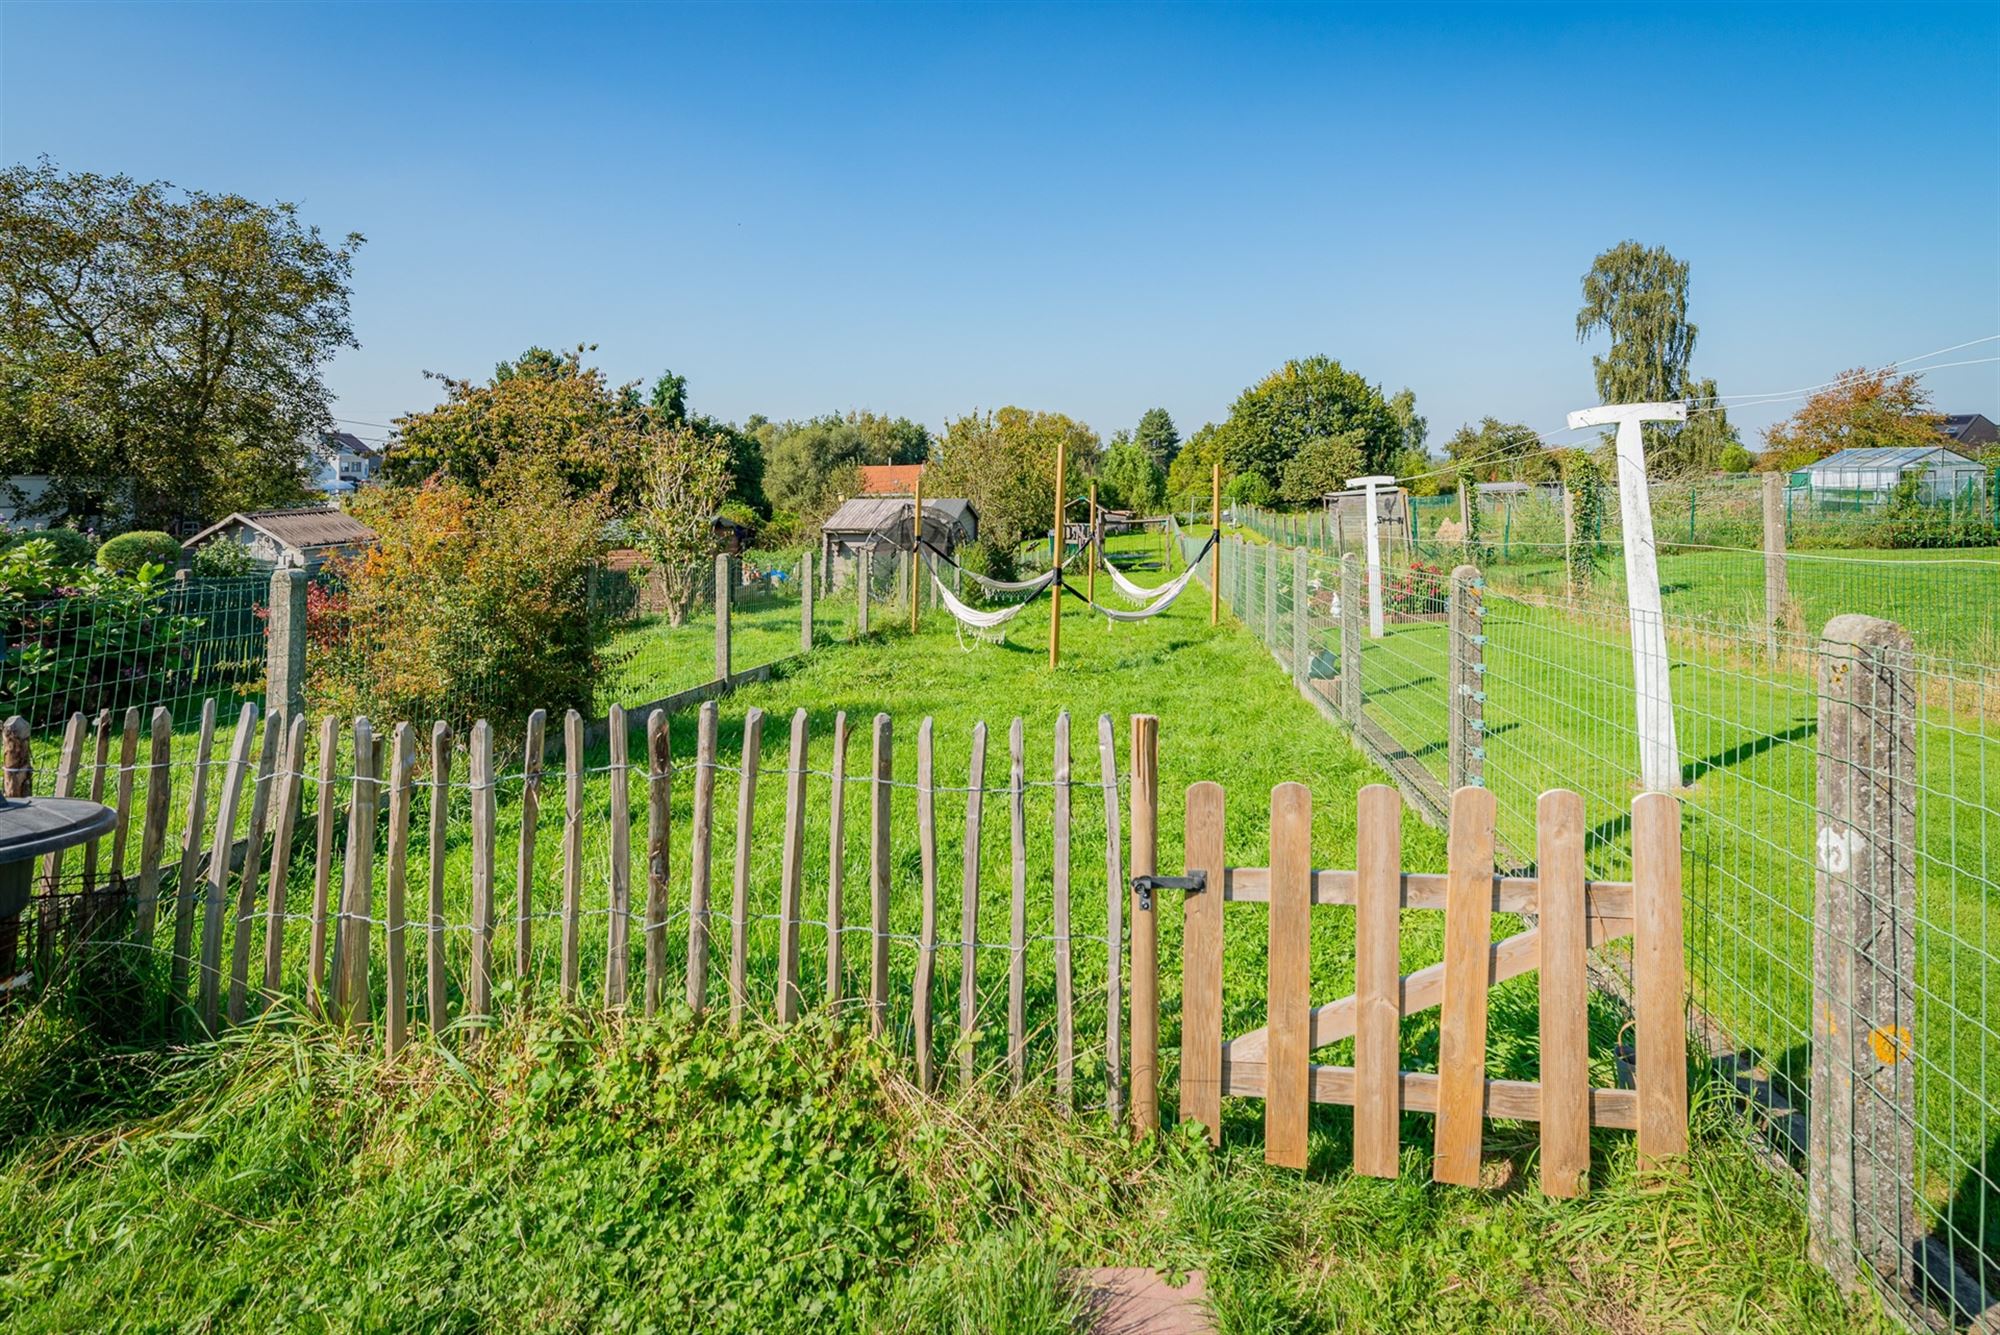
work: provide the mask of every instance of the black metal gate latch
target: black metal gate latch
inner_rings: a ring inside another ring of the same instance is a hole
[[[1179,890],[1190,893],[1203,893],[1207,887],[1206,871],[1194,868],[1185,876],[1140,875],[1133,878],[1132,885],[1139,897],[1138,906],[1141,911],[1151,911],[1153,907],[1153,890]]]

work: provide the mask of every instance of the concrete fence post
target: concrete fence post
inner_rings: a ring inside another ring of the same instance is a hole
[[[718,553],[715,562],[715,676],[718,681],[727,681],[731,674],[730,626],[733,590],[732,585],[732,559],[728,553]]]
[[[815,592],[813,555],[809,550],[803,553],[800,585],[801,591],[801,653],[810,653],[814,646],[814,602]]]
[[[1788,584],[1787,575],[1783,475],[1773,472],[1764,475],[1762,504],[1767,636],[1767,648],[1772,657],[1776,655],[1782,630],[1787,618]]]
[[[301,569],[278,569],[271,576],[267,625],[267,657],[266,710],[283,708],[287,720],[301,717],[305,707],[305,683],[308,575]]]
[[[856,554],[857,617],[855,634],[859,637],[869,634],[869,616],[870,612],[873,558],[873,552],[864,548]]]
[[[1341,557],[1340,600],[1340,691],[1341,713],[1351,727],[1358,726],[1362,716],[1362,586],[1360,564],[1354,552],[1344,552]]]
[[[1814,1258],[1842,1281],[1857,1282],[1864,1264],[1892,1286],[1907,1280],[1918,1229],[1915,1214],[1915,977],[1916,852],[1915,709],[1909,632],[1892,622],[1861,615],[1842,615],[1828,622],[1820,642],[1810,1122],[1808,1141],[1809,1248]]]
[[[1302,546],[1294,549],[1292,555],[1292,625],[1291,646],[1292,674],[1295,685],[1302,691],[1308,687],[1310,675],[1310,599],[1307,550]]]
[[[1478,568],[1465,563],[1452,570],[1448,599],[1449,689],[1449,741],[1448,770],[1449,788],[1484,786],[1483,708],[1484,662],[1483,582]]]

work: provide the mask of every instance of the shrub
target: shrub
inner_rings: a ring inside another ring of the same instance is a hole
[[[214,539],[195,549],[190,560],[190,570],[195,577],[216,579],[245,577],[256,572],[260,565],[247,548],[241,544],[227,539]]]
[[[181,545],[167,533],[155,530],[135,530],[110,539],[96,553],[97,564],[106,571],[122,574],[135,574],[147,565],[157,565],[170,572],[177,567],[181,556]]]
[[[357,497],[354,513],[382,536],[375,546],[331,571],[339,587],[308,608],[308,634],[331,647],[310,682],[320,704],[341,713],[363,712],[386,721],[442,719],[459,725],[483,717],[505,731],[536,710],[591,709],[606,623],[593,612],[587,581],[602,552],[603,504],[574,496],[545,465],[502,463],[479,490],[441,479],[416,489],[376,489]]]
[[[1009,581],[1018,578],[1013,552],[1000,548],[981,539],[960,548],[953,559],[966,571],[991,579]]]
[[[0,548],[15,547],[30,541],[39,541],[48,545],[48,558],[54,565],[64,567],[78,567],[90,564],[96,551],[96,544],[90,536],[73,528],[58,526],[42,530],[25,531],[13,535],[5,542],[0,542]]]

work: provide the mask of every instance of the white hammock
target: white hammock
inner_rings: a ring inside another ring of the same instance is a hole
[[[988,592],[994,594],[1013,594],[1037,592],[1049,584],[1056,572],[1052,570],[1027,580],[1015,581],[1005,581],[993,579],[959,566],[960,572]],[[1073,563],[1091,544],[1085,542],[1063,562],[1063,569]]]
[[[1116,565],[1106,559],[1104,565],[1118,591],[1127,598],[1135,602],[1143,604],[1148,602],[1158,594],[1158,589],[1138,585],[1125,576]]]
[[[1032,599],[1003,608],[987,611],[972,608],[958,599],[933,571],[930,577],[939,599],[954,618],[980,638],[996,641],[1004,637],[1004,626],[1031,605]],[[1038,583],[1044,585],[1055,577],[1055,571],[1046,573]]]
[[[1166,611],[1191,582],[1199,566],[1192,566],[1167,584],[1154,589],[1140,591],[1153,600],[1139,610],[1121,610],[1098,606],[1094,609],[1110,620],[1125,622],[1144,620]],[[1135,583],[1131,588],[1140,589]]]

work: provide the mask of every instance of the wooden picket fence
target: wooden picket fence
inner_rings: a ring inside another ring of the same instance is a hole
[[[1187,789],[1185,857],[1206,883],[1186,897],[1180,1110],[1219,1138],[1223,1094],[1264,1099],[1266,1158],[1274,1164],[1304,1168],[1309,1107],[1315,1102],[1353,1106],[1355,1171],[1384,1178],[1398,1175],[1402,1112],[1434,1112],[1434,1180],[1478,1186],[1485,1118],[1539,1121],[1541,1186],[1548,1195],[1576,1196],[1589,1165],[1589,1129],[1594,1125],[1636,1130],[1641,1166],[1658,1168],[1687,1149],[1686,1014],[1682,927],[1679,803],[1668,794],[1646,793],[1633,801],[1634,879],[1630,883],[1585,880],[1583,802],[1573,791],[1545,792],[1538,805],[1536,877],[1500,877],[1494,873],[1494,797],[1484,788],[1462,787],[1452,794],[1445,875],[1405,873],[1400,861],[1401,796],[1393,786],[1369,785],[1357,797],[1355,870],[1313,870],[1310,861],[1312,800],[1303,784],[1280,784],[1270,795],[1270,866],[1238,869],[1224,865],[1224,790],[1211,782]],[[1636,1089],[1594,1088],[1589,1084],[1586,951],[1631,935]],[[1223,908],[1230,901],[1268,904],[1267,1026],[1225,1041],[1222,1032]],[[1498,982],[1540,968],[1540,1081],[1486,1078],[1487,991]],[[1324,904],[1355,909],[1355,993],[1326,1005],[1311,1006],[1310,914]],[[1399,967],[1400,923],[1404,909],[1443,910],[1446,946],[1442,963],[1402,976]],[[1441,1006],[1439,1070],[1434,1074],[1401,1070],[1398,1035],[1402,1017]],[[1536,914],[1537,925],[1497,943],[1491,940],[1492,913]],[[1351,1037],[1354,1066],[1315,1065],[1312,1050]]]
[[[666,712],[648,714],[640,763],[644,814],[633,812],[627,717],[609,712],[607,766],[585,769],[586,721],[568,713],[553,768],[543,713],[529,718],[520,754],[519,838],[507,851],[497,841],[494,731],[481,721],[462,742],[469,783],[453,785],[460,741],[440,722],[425,741],[405,722],[381,739],[367,719],[306,721],[242,709],[215,784],[216,704],[205,706],[192,766],[174,760],[171,718],[156,710],[143,760],[139,712],[68,722],[52,791],[107,800],[117,811],[107,857],[94,842],[80,851],[82,889],[114,906],[91,919],[131,923],[127,943],[153,952],[163,893],[170,909],[169,1002],[211,1034],[283,999],[290,924],[305,921],[304,1006],[358,1030],[380,1022],[385,1052],[398,1053],[419,1018],[436,1030],[495,1014],[494,983],[507,969],[532,988],[540,806],[557,771],[562,779],[558,990],[567,1002],[580,1000],[583,918],[608,918],[602,1004],[656,1011],[674,992],[667,922],[685,916],[685,1002],[707,1011],[719,933],[727,936],[722,978],[730,1023],[747,1019],[755,802],[761,772],[784,780],[774,1021],[795,1022],[812,993],[826,1005],[863,1004],[878,1038],[890,1028],[892,941],[916,946],[907,1007],[917,1078],[927,1090],[939,1085],[933,997],[940,952],[960,953],[956,1054],[961,1088],[976,1083],[983,809],[989,792],[1005,799],[1009,839],[1005,1083],[1016,1092],[1028,1084],[1027,950],[1047,943],[1054,967],[1056,1096],[1073,1104],[1077,1053],[1076,949],[1091,939],[1072,935],[1072,788],[1102,790],[1105,1107],[1143,1131],[1158,1126],[1157,891],[1185,889],[1179,1110],[1219,1139],[1223,1095],[1264,1099],[1267,1159],[1303,1168],[1310,1103],[1352,1105],[1356,1171],[1394,1177],[1402,1112],[1435,1112],[1435,1179],[1476,1185],[1484,1118],[1540,1122],[1542,1189],[1574,1196],[1588,1167],[1590,1126],[1636,1129],[1641,1162],[1655,1166],[1686,1151],[1687,1107],[1678,802],[1660,793],[1633,801],[1634,880],[1586,880],[1582,801],[1570,791],[1542,795],[1535,877],[1495,875],[1493,795],[1473,786],[1452,793],[1446,874],[1401,870],[1399,792],[1377,784],[1358,795],[1356,869],[1311,869],[1311,794],[1298,783],[1271,791],[1268,867],[1226,865],[1223,788],[1200,782],[1186,790],[1185,878],[1157,877],[1157,719],[1132,718],[1124,811],[1112,718],[1098,719],[1099,781],[1072,781],[1068,714],[1055,721],[1051,828],[1030,829],[1023,722],[1011,723],[1005,784],[986,784],[986,725],[974,727],[963,786],[937,784],[932,720],[919,724],[915,784],[893,778],[893,721],[874,717],[868,769],[849,778],[847,715],[835,716],[827,769],[814,769],[807,712],[793,714],[785,768],[762,766],[763,711],[744,715],[727,908],[716,906],[719,709],[700,706],[684,869],[674,870],[673,785],[690,777],[673,755]],[[1591,1088],[1588,1070],[1586,951],[1631,935],[1637,1088]],[[1234,901],[1268,904],[1266,1027],[1225,1040],[1222,1030],[1223,905]],[[1486,1079],[1487,992],[1493,984],[1540,969],[1541,1080]],[[1356,911],[1356,993],[1327,1005],[1311,1006],[1311,910],[1333,904]],[[915,940],[891,930],[894,789],[914,788],[922,898]],[[808,805],[826,809],[824,985],[800,978]],[[939,792],[965,796],[959,941],[940,940]],[[447,922],[446,867],[454,785],[470,795],[470,923]],[[866,786],[867,926],[845,926],[848,783]],[[1443,962],[1402,976],[1398,942],[1404,909],[1445,912]],[[1401,1017],[1441,1007],[1441,1051],[1436,1074],[1400,1069]],[[584,793],[592,778],[608,785],[609,855],[601,883],[585,868]],[[1050,840],[1050,934],[1029,937],[1028,842]],[[8,793],[32,791],[28,730],[17,718],[4,731]],[[177,850],[168,834],[176,768],[192,770]],[[312,869],[309,912],[287,907],[296,853]],[[452,995],[446,932],[468,933],[468,962]],[[39,876],[45,906],[67,881],[63,855],[49,855]],[[1493,942],[1492,913],[1536,914],[1530,930]],[[1313,1064],[1313,1049],[1354,1038],[1353,1067]],[[865,930],[868,958],[850,971],[841,938]],[[145,777],[139,851],[127,856],[139,776]],[[418,796],[428,796],[428,838],[412,847]],[[42,932],[38,972],[47,977],[50,933]],[[1124,1051],[1128,947],[1130,1046]]]

